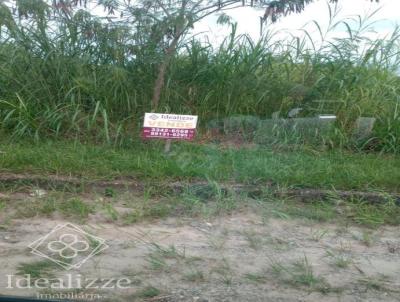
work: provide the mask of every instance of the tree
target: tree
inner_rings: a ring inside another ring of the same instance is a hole
[[[140,2],[142,12],[146,12],[152,20],[156,20],[155,26],[158,27],[159,36],[165,38],[164,43],[165,55],[163,60],[159,66],[157,77],[154,85],[152,101],[152,107],[155,111],[158,106],[165,79],[165,74],[170,62],[176,51],[179,43],[181,39],[195,23],[214,13],[226,11],[227,10],[245,6],[256,7],[265,9],[265,13],[261,21],[265,22],[270,19],[272,22],[276,22],[279,17],[287,15],[291,13],[299,13],[304,10],[306,5],[315,1],[313,0],[224,0],[210,0],[206,1],[202,0],[182,0],[178,1],[164,0],[157,0],[153,1],[145,0]],[[332,4],[339,0],[331,0]],[[374,1],[378,2],[380,0],[369,0]]]
[[[261,8],[266,11],[260,21],[265,22],[269,20],[276,22],[279,17],[302,12],[306,6],[317,0],[54,0],[50,2],[45,0],[16,0],[15,11],[18,11],[18,16],[28,18],[33,16],[45,25],[44,17],[48,15],[47,11],[49,7],[67,22],[72,19],[74,8],[79,6],[100,5],[104,7],[109,16],[119,13],[119,18],[126,24],[136,28],[136,43],[142,44],[155,53],[160,53],[160,58],[156,79],[154,83],[151,106],[154,111],[158,108],[162,90],[164,86],[166,71],[183,38],[197,22],[212,14],[244,6]],[[11,29],[12,23],[4,5],[0,9],[0,15],[8,16],[8,25]],[[330,0],[331,3],[335,3],[339,0]],[[0,0],[0,5],[7,0]],[[369,0],[374,3],[380,0]]]
[[[304,9],[308,5],[318,0],[274,0],[269,2],[266,6],[265,13],[262,20],[272,19],[272,22],[276,22],[279,17],[287,15],[293,13],[301,13]],[[340,0],[329,0],[330,3],[336,3]],[[379,2],[379,0],[369,0],[372,2]]]

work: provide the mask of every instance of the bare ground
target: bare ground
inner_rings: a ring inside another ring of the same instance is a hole
[[[195,218],[175,217],[125,225],[113,222],[99,213],[91,214],[87,220],[75,224],[91,234],[105,239],[109,247],[83,264],[80,268],[67,271],[60,267],[52,268],[53,277],[63,278],[68,274],[100,279],[129,278],[132,282],[129,289],[85,289],[80,293],[95,293],[102,296],[101,301],[240,301],[400,301],[400,226],[382,226],[376,229],[363,228],[359,226],[327,223],[319,223],[307,220],[283,217],[279,219],[266,216],[254,208],[237,209],[229,215],[210,218],[200,217]],[[40,294],[57,293],[56,289],[25,289],[9,288],[7,275],[23,275],[22,264],[39,262],[44,259],[30,253],[29,244],[47,233],[55,227],[69,221],[56,216],[50,218],[34,217],[27,219],[13,219],[4,226],[5,216],[3,214],[0,232],[0,295],[36,296]],[[122,213],[125,208],[121,207],[117,210]]]

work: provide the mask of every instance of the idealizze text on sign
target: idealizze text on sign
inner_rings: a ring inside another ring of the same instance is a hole
[[[197,123],[198,116],[186,115],[167,114],[151,113],[145,113],[142,135],[143,138],[175,139],[184,140],[190,140],[194,139]]]

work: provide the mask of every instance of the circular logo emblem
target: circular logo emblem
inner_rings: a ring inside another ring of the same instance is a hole
[[[87,241],[79,240],[77,235],[73,234],[67,234],[60,235],[59,240],[51,241],[46,245],[50,251],[58,253],[60,257],[64,258],[69,259],[75,258],[81,252],[87,251],[89,249],[89,245]]]

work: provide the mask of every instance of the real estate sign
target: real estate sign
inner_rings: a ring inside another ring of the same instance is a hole
[[[197,124],[198,117],[190,115],[162,114],[158,113],[145,113],[143,128],[142,134],[143,138],[173,139],[184,140],[191,140],[194,138]]]

